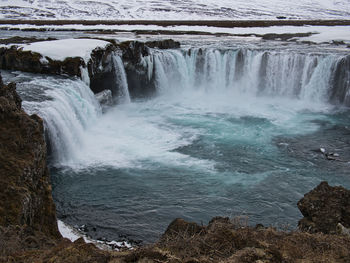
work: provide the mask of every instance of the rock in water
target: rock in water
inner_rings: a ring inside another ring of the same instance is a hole
[[[298,203],[298,207],[304,217],[304,218],[299,221],[298,225],[300,230],[313,233],[320,232],[327,234],[336,233],[338,223],[342,224],[346,228],[350,228],[350,191],[340,186],[333,187],[329,186],[327,182],[323,182],[303,197]]]
[[[96,99],[99,101],[100,105],[104,108],[104,107],[108,107],[113,105],[113,101],[112,92],[111,90],[103,90],[103,91],[96,94],[95,95]]]

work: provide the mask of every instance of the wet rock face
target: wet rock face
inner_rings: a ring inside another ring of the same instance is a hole
[[[298,207],[303,215],[305,217],[299,221],[298,225],[301,230],[313,233],[320,232],[327,234],[332,233],[330,234],[336,233],[338,222],[346,228],[350,228],[350,191],[342,187],[338,186],[335,187],[329,186],[327,182],[323,182],[303,197],[298,203]]]
[[[49,180],[49,175],[46,163],[46,146],[43,135],[43,121],[36,115],[28,116],[21,108],[21,99],[15,91],[16,87],[14,83],[7,86],[0,85],[0,183],[1,187],[0,196],[0,234],[12,228],[16,228],[14,232],[30,231],[35,237],[35,232],[39,232],[48,239],[56,240],[61,237],[58,231],[56,222],[55,207],[51,194],[51,186]]]
[[[91,55],[91,59],[88,64],[88,70],[90,78],[90,86],[91,90],[95,93],[99,93],[105,90],[110,90],[113,94],[117,89],[117,79],[116,77],[112,59],[113,53],[116,49],[114,45],[110,45],[105,49],[97,49],[93,51]]]
[[[145,42],[129,41],[118,44],[121,51],[127,77],[128,85],[130,94],[132,98],[140,98],[152,96],[156,90],[156,84],[153,76],[150,80],[148,74],[148,69],[146,64],[142,63],[144,57],[150,56],[150,48],[167,49],[180,48],[180,43],[170,39],[166,40]]]

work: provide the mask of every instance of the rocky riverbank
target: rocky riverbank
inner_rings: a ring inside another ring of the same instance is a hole
[[[3,85],[0,80],[0,180],[1,184],[0,199],[0,262],[189,262],[348,262],[350,255],[350,238],[348,231],[350,224],[350,191],[340,187],[331,187],[325,181],[309,193],[299,202],[298,206],[305,217],[299,222],[300,230],[289,232],[259,225],[250,228],[243,220],[218,217],[211,220],[207,226],[187,222],[181,219],[174,220],[157,243],[147,247],[143,247],[128,251],[115,252],[99,250],[92,244],[86,244],[81,238],[73,243],[61,237],[57,227],[55,208],[51,194],[51,187],[46,162],[46,146],[43,133],[43,121],[36,115],[29,116],[21,109],[21,100],[17,94],[15,84]]]

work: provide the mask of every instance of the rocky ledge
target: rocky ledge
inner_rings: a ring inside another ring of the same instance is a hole
[[[350,254],[350,238],[349,231],[350,191],[340,187],[332,187],[323,182],[299,201],[298,206],[305,217],[299,222],[300,230],[289,232],[259,225],[252,227],[245,225],[241,220],[218,217],[211,220],[208,225],[204,226],[178,219],[174,220],[157,243],[129,251],[105,251],[97,249],[93,244],[86,244],[81,238],[73,243],[61,237],[57,227],[55,208],[52,198],[48,171],[46,165],[46,148],[43,132],[43,121],[36,115],[28,116],[21,108],[21,100],[17,94],[15,84],[3,85],[0,78],[0,213],[0,262],[115,262],[171,262],[176,263],[185,262],[189,263],[200,262],[339,262],[349,262]]]
[[[42,39],[24,38],[13,38],[9,39],[4,39],[0,42],[7,44],[0,47],[0,69],[9,70],[16,70],[33,73],[75,76],[80,78],[84,78],[87,71],[90,81],[90,88],[95,94],[109,89],[115,95],[119,90],[115,67],[116,67],[113,57],[113,53],[116,53],[122,57],[128,77],[129,89],[131,96],[145,96],[153,93],[155,89],[153,81],[148,79],[148,69],[142,62],[142,58],[150,55],[150,48],[165,49],[180,48],[180,43],[169,39],[168,40],[144,42],[134,41],[129,41],[118,43],[113,40],[83,39],[74,39],[76,42],[81,41],[82,49],[87,41],[98,41],[107,43],[106,45],[98,46],[91,51],[87,60],[80,56],[72,57],[69,55],[60,59],[55,58],[30,50],[30,45],[33,43],[40,44],[44,51],[46,41],[48,47],[58,45],[67,46],[67,40],[62,40],[48,39],[44,41]],[[57,53],[53,49],[51,53]],[[52,45],[53,41],[55,45]]]

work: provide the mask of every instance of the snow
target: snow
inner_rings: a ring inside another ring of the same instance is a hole
[[[315,31],[320,33],[316,34],[315,34],[308,37],[303,37],[299,38],[299,40],[304,41],[309,41],[317,43],[327,42],[338,41],[343,41],[346,43],[350,44],[350,26],[339,26],[335,27],[326,27],[318,29],[318,32],[317,30]]]
[[[92,39],[62,39],[64,40],[45,41],[19,45],[20,48],[23,48],[23,51],[30,51],[42,54],[43,57],[48,57],[54,60],[62,61],[69,57],[82,57],[86,64],[87,64],[91,56],[92,51],[97,48],[106,48],[109,42],[100,40]]]
[[[82,234],[70,226],[66,224],[62,221],[58,219],[57,223],[60,234],[61,233],[62,237],[66,238],[73,242],[82,237],[86,243],[91,243],[95,244],[98,248],[103,249],[109,249],[118,250],[118,248],[122,248],[133,249],[131,244],[125,241],[109,241],[103,242],[105,241],[94,240]]]
[[[66,238],[72,241],[73,242],[80,238],[81,236],[69,226],[64,223],[63,221],[59,220],[58,219],[57,223],[60,234],[61,232],[62,237]]]
[[[276,19],[277,16],[284,16],[288,18],[303,19],[349,19],[350,15],[350,7],[349,0],[303,0],[295,1],[275,0],[177,0],[170,1],[162,0],[65,0],[0,0],[0,19],[81,19],[104,20],[109,19],[118,20],[129,19],[133,20],[137,19],[148,20],[173,20],[234,19],[242,19],[246,20],[257,19]]]
[[[221,33],[226,33],[234,35],[262,35],[271,33],[278,34],[282,34],[287,33],[291,34],[302,33],[313,33],[313,35],[306,37],[296,37],[295,41],[309,41],[317,43],[321,43],[326,42],[331,43],[333,40],[338,41],[343,41],[348,44],[350,44],[350,26],[282,26],[260,27],[240,27],[230,28],[201,26],[170,26],[166,27],[154,25],[93,25],[89,26],[81,25],[65,25],[59,26],[47,25],[43,26],[23,25],[3,25],[4,28],[12,28],[23,29],[30,28],[51,30],[60,29],[68,30],[72,29],[79,30],[110,30],[130,32],[135,30],[160,31],[173,31],[177,32],[182,31],[187,32],[191,31],[214,34]],[[68,49],[61,53],[70,52],[71,56],[78,51],[83,53],[83,49],[78,46],[86,42],[91,44],[85,46],[93,48],[99,43],[103,46],[104,44],[108,44],[108,42],[97,40],[84,40],[77,39],[75,40],[67,40],[66,46],[64,40],[54,41],[50,41],[51,45],[57,43],[57,47],[49,47],[52,51],[53,55],[60,56],[56,54],[59,49]],[[33,46],[41,46],[43,42],[33,44],[27,48],[33,48]],[[86,52],[87,56],[91,53],[91,49]],[[75,49],[69,49],[75,45]]]

